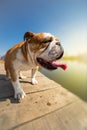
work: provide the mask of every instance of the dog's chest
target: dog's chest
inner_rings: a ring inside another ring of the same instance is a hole
[[[31,68],[31,64],[30,66],[27,62],[18,60],[17,58],[15,61],[14,59],[13,65],[15,69],[19,71],[22,70],[27,70]]]
[[[21,53],[21,49],[19,49],[16,55],[16,59],[13,61],[13,65],[15,69],[16,70],[20,71],[21,70],[28,70],[32,68],[33,67],[32,63],[29,62],[25,60],[25,59],[22,52]]]

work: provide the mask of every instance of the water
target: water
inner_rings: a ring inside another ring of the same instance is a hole
[[[85,63],[83,63],[75,61],[64,61],[64,63],[66,63],[68,67],[66,71],[65,71],[60,68],[58,68],[58,69],[54,71],[50,71],[43,69],[41,69],[41,72],[46,76],[51,79],[60,84],[65,88],[72,92],[84,100],[87,101],[87,64]]]

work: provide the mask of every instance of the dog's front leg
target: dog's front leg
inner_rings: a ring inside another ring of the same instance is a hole
[[[38,84],[38,82],[35,77],[36,77],[36,72],[38,71],[38,67],[34,68],[32,70],[31,82],[33,85]]]
[[[15,92],[14,97],[15,99],[19,99],[19,100],[24,98],[26,95],[22,88],[21,87],[19,81],[19,77],[17,72],[13,72],[15,73],[11,75],[11,79],[14,90],[14,94]],[[15,78],[14,79],[14,77],[15,77]]]

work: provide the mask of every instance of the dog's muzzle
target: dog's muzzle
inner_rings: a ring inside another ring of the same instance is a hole
[[[50,61],[46,61],[45,59],[39,57],[38,56],[37,61],[40,65],[41,66],[46,69],[49,70],[54,70],[58,68],[59,67],[60,67],[65,70],[67,67],[65,64],[58,63],[56,60],[60,59],[63,55],[64,51],[62,51],[62,53],[54,60]]]

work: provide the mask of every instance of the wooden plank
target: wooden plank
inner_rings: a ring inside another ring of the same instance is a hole
[[[86,104],[81,101],[77,101],[76,103],[73,103],[66,106],[60,109],[42,116],[43,117],[39,117],[30,121],[29,121],[22,123],[19,125],[13,128],[12,130],[24,130],[26,127],[26,129],[35,130],[87,130],[87,104]]]
[[[74,97],[73,96],[71,93],[68,93],[66,96],[61,94],[59,90],[59,88],[54,88],[56,89],[53,89],[41,92],[29,94],[27,96],[21,103],[17,104],[12,104],[11,105],[10,100],[14,100],[15,99],[11,99],[6,101],[2,101],[0,104],[0,123],[1,127],[7,126],[7,128],[13,127],[22,123],[25,122],[29,121],[38,117],[40,117],[49,113],[56,110],[57,109],[59,109],[73,102],[78,98]],[[9,124],[9,125],[6,124],[10,123]]]
[[[25,129],[36,130],[80,130],[87,130],[87,103],[85,103],[82,101],[77,97],[63,88],[58,84],[47,78],[42,75],[43,74],[38,73],[37,79],[39,80],[39,84],[34,86],[29,83],[30,81],[30,77],[29,77],[25,80],[21,80],[21,85],[26,93],[27,95],[25,99],[20,103],[12,97],[13,95],[13,90],[10,81],[5,81],[1,78],[3,77],[5,73],[2,65],[3,76],[1,73],[0,78],[0,129],[3,130],[21,130]],[[27,75],[31,72],[26,71],[28,72],[25,72],[25,75]]]

